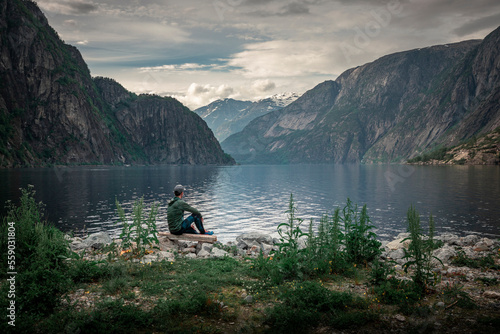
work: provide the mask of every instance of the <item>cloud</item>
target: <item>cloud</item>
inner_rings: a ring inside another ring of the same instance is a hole
[[[321,40],[311,41],[297,41],[275,40],[266,42],[250,44],[246,45],[246,50],[235,54],[229,59],[228,64],[233,67],[240,68],[241,75],[251,78],[292,77],[315,74],[326,75],[333,75],[331,51],[332,43]]]
[[[218,70],[222,70],[226,67],[223,65],[211,64],[205,65],[207,64],[187,63],[182,64],[172,64],[164,65],[149,67],[143,67],[139,68],[139,72],[172,72],[193,71],[197,71]]]
[[[487,29],[490,31],[498,27],[500,23],[500,13],[499,13],[477,19],[474,19],[459,27],[453,30],[454,33],[461,37],[469,35]]]
[[[302,3],[294,2],[283,7],[283,12],[279,14],[286,16],[291,15],[299,15],[308,14],[310,13],[309,9],[306,5]]]
[[[202,85],[197,83],[192,83],[188,88],[185,95],[175,95],[173,96],[186,105],[193,109],[200,108],[198,107],[204,106],[216,100],[230,97],[234,96],[234,89],[229,86],[224,84],[217,86],[213,86],[209,84]]]
[[[99,7],[95,4],[91,2],[80,1],[76,0],[43,0],[38,2],[40,7],[50,12],[62,14],[75,14],[73,15],[88,14],[97,11]]]
[[[260,80],[254,81],[253,85],[252,83],[252,88],[259,93],[262,93],[270,91],[276,88],[276,84],[268,79],[264,79],[266,80]]]
[[[77,21],[72,19],[67,19],[69,20],[65,20],[63,24],[64,24],[64,26],[72,28],[76,28],[78,25]]]

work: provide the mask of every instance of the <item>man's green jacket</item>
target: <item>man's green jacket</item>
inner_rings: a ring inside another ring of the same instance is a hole
[[[168,224],[170,232],[178,232],[181,228],[182,223],[184,219],[184,210],[201,216],[200,212],[196,209],[190,206],[185,202],[181,198],[175,197],[168,203],[167,216]]]

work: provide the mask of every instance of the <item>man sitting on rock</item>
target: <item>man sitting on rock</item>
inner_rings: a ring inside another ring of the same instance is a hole
[[[174,193],[175,197],[168,203],[167,217],[170,233],[177,235],[180,235],[184,233],[196,234],[200,233],[202,234],[213,235],[213,231],[207,231],[203,226],[203,219],[201,213],[196,209],[192,207],[182,200],[185,188],[181,185],[177,185],[174,189]],[[192,215],[184,219],[184,211],[192,212]],[[195,225],[198,231],[194,229],[193,225]]]

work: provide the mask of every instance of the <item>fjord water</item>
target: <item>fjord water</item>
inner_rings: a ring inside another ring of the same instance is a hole
[[[116,211],[115,198],[123,205],[127,213],[131,212],[133,201],[143,196],[148,209],[153,202],[160,204],[157,222],[159,230],[167,230],[166,219],[166,208],[175,185],[180,183],[186,186],[185,200],[204,214],[206,228],[214,230],[221,242],[233,241],[240,233],[254,231],[269,233],[275,235],[278,224],[285,222],[289,196],[293,193],[297,208],[297,216],[305,219],[302,230],[306,231],[311,217],[317,225],[321,216],[345,205],[347,198],[360,205],[367,204],[368,212],[378,235],[383,239],[388,239],[406,230],[406,210],[413,204],[420,213],[423,224],[427,223],[430,212],[434,216],[438,233],[452,232],[460,235],[478,233],[494,237],[500,235],[500,168],[496,166],[416,166],[394,165],[244,165],[226,167],[212,166],[87,167],[49,168],[0,170],[0,200],[3,204],[7,200],[17,201],[20,194],[19,188],[35,185],[36,199],[45,203],[45,212],[48,220],[64,231],[91,232],[106,230],[115,236],[119,235],[119,225]]]

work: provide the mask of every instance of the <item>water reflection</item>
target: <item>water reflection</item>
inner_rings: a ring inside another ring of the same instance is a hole
[[[288,166],[163,166],[141,167],[83,167],[5,170],[0,170],[0,201],[15,200],[20,196],[18,188],[33,184],[37,192],[37,199],[46,203],[48,219],[64,230],[80,230],[84,228],[88,231],[109,230],[116,234],[118,230],[115,199],[119,201],[127,212],[131,211],[132,203],[143,195],[147,208],[154,202],[159,203],[158,227],[166,230],[166,207],[174,186],[179,183],[186,186],[186,201],[204,213],[207,227],[214,230],[222,241],[234,240],[241,232],[260,231],[275,234],[277,225],[286,219],[285,213],[290,194],[294,194],[300,217],[317,222],[322,214],[332,212],[336,207],[343,206],[347,198],[358,204],[367,204],[369,214],[380,236],[387,238],[405,230],[406,211],[410,205],[416,206],[425,222],[431,212],[435,217],[438,231],[452,231],[460,234],[476,232],[498,235],[500,207],[500,168],[491,166],[447,166],[443,167],[383,165],[292,165]]]

